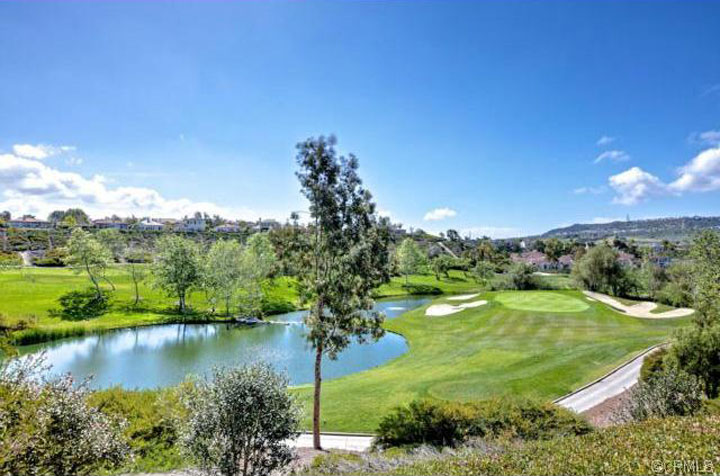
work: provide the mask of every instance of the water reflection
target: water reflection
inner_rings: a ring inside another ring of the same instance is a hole
[[[299,311],[270,317],[272,321],[285,324],[262,325],[250,328],[224,324],[173,324],[129,329],[23,347],[20,353],[25,354],[45,350],[55,373],[70,372],[79,378],[94,375],[93,386],[97,388],[119,385],[129,388],[151,388],[176,384],[183,380],[187,374],[204,374],[216,365],[233,365],[260,360],[270,361],[277,369],[288,372],[292,385],[311,382],[313,375],[313,354],[304,337],[305,331],[302,321],[305,312]],[[325,360],[323,371],[325,378],[333,378],[374,367],[407,352],[407,344],[401,336],[389,333],[378,342],[363,345],[353,344],[335,361]],[[389,320],[408,310],[426,304],[430,298],[410,297],[378,302],[375,309],[385,312]]]

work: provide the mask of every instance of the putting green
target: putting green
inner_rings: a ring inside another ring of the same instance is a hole
[[[506,307],[513,309],[528,311],[547,312],[581,312],[586,310],[590,307],[587,303],[574,297],[559,293],[543,291],[512,291],[500,293],[494,299]]]

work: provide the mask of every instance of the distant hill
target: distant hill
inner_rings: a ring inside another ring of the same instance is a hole
[[[641,220],[618,221],[600,224],[576,224],[566,227],[553,229],[535,238],[548,238],[552,237],[566,239],[576,239],[584,241],[597,240],[615,236],[625,238],[633,238],[651,240],[661,240],[665,239],[677,241],[685,241],[698,231],[706,229],[720,229],[720,217],[707,217],[696,216],[692,217],[664,218]]]

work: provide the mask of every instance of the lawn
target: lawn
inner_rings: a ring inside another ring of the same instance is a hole
[[[0,316],[7,324],[15,324],[22,320],[29,325],[29,329],[15,333],[16,343],[33,343],[65,337],[82,335],[90,332],[168,322],[177,322],[187,317],[178,314],[175,310],[175,300],[166,296],[149,285],[149,279],[140,285],[141,304],[137,307],[133,307],[134,295],[132,282],[122,266],[117,266],[108,271],[108,276],[117,289],[113,294],[112,310],[101,317],[79,321],[68,321],[52,315],[52,310],[58,308],[57,299],[68,291],[85,289],[91,284],[84,274],[76,274],[66,268],[26,268],[0,272]],[[434,276],[419,275],[410,277],[409,286],[405,286],[404,278],[395,278],[377,290],[377,297],[383,297],[418,294],[460,293],[477,289],[477,284],[460,272],[450,271],[450,277],[436,280]],[[280,277],[273,280],[266,288],[265,312],[269,314],[288,311],[300,306],[293,278]],[[197,291],[190,295],[188,303],[196,313],[189,318],[202,319],[209,317],[210,307],[203,292]]]
[[[383,366],[324,383],[322,417],[324,431],[373,431],[382,416],[395,406],[420,397],[465,401],[475,400],[503,394],[517,394],[545,399],[558,397],[598,377],[645,348],[668,339],[673,330],[686,323],[688,319],[658,320],[636,319],[613,311],[601,303],[589,302],[578,291],[487,292],[477,298],[490,300],[487,305],[444,317],[425,317],[423,307],[386,323],[387,329],[405,336],[411,346],[408,353]],[[296,390],[306,408],[305,427],[310,427],[312,386],[303,386]],[[454,302],[441,298],[434,302]]]

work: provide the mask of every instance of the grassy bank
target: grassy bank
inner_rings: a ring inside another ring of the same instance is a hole
[[[686,323],[688,319],[648,320],[632,318],[613,311],[603,304],[587,301],[578,291],[487,292],[481,297],[489,300],[489,304],[446,317],[426,317],[422,307],[386,323],[387,330],[402,334],[409,343],[410,351],[384,366],[323,383],[323,430],[332,431],[373,431],[382,416],[393,407],[417,398],[471,401],[507,394],[550,399],[560,396],[598,377],[643,349],[667,339],[674,329]],[[305,426],[309,429],[312,388],[306,385],[295,390],[307,408]],[[533,308],[527,299],[534,295],[537,307]],[[446,302],[443,297],[434,302]]]
[[[393,457],[373,457],[373,470],[369,464],[363,464],[360,457],[352,455],[345,456],[336,454],[318,458],[305,474],[353,474],[414,475],[425,474],[462,475],[492,474],[499,475],[543,475],[556,474],[593,475],[702,474],[717,474],[720,463],[720,456],[717,450],[720,445],[720,416],[708,416],[660,419],[599,430],[587,435],[565,437],[542,441],[521,443],[515,442],[490,442],[478,448],[469,448],[446,454],[411,455],[397,454]]]
[[[133,284],[121,265],[109,270],[108,276],[116,288],[112,298],[111,310],[101,317],[76,321],[65,320],[52,313],[58,307],[57,298],[70,291],[85,289],[90,283],[84,275],[78,275],[65,268],[29,268],[9,270],[0,273],[0,315],[5,324],[14,325],[21,323],[28,328],[14,333],[13,339],[18,346],[113,329],[223,317],[221,308],[213,314],[203,292],[194,292],[189,296],[190,314],[182,316],[176,312],[175,300],[152,288],[148,280],[140,284],[141,301],[138,306],[133,306],[134,296]],[[449,278],[436,279],[432,276],[411,276],[406,287],[404,278],[393,278],[391,282],[380,287],[376,294],[378,298],[414,294],[435,294],[468,292],[478,288],[476,283],[459,272],[452,271]],[[265,313],[270,315],[289,311],[299,308],[294,279],[285,277],[274,278],[266,288]]]

